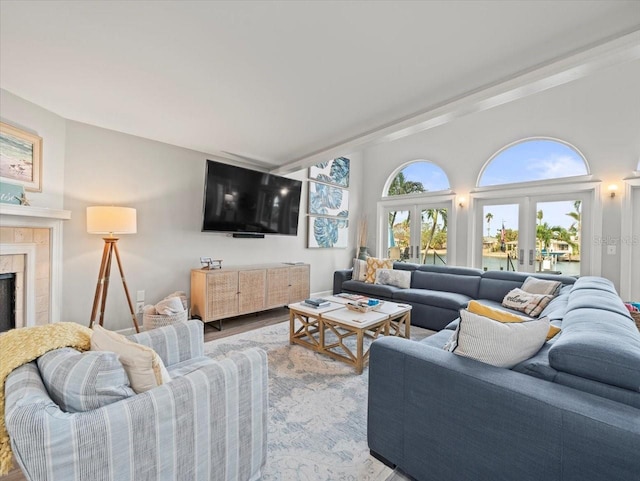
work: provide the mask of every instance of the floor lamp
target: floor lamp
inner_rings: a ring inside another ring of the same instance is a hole
[[[133,234],[137,233],[136,209],[124,207],[104,206],[87,207],[87,232],[94,234],[109,234],[102,239],[105,241],[95,294],[89,328],[93,327],[94,322],[98,322],[101,326],[103,325],[106,300],[108,290],[112,259],[115,255],[132,319],[136,332],[139,332],[139,328],[123,271],[117,244],[118,238],[113,234]],[[97,319],[99,308],[99,321]]]

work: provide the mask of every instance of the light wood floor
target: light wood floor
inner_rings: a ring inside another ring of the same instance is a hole
[[[204,327],[204,338],[205,342],[238,334],[263,327],[279,323],[289,319],[289,312],[287,308],[279,308],[255,314],[251,314],[222,321],[222,331],[217,330],[218,323],[207,323]],[[15,468],[5,476],[0,476],[0,481],[26,481],[26,479],[14,461]]]

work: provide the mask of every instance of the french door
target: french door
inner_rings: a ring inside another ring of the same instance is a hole
[[[379,255],[398,261],[425,264],[446,265],[451,259],[449,247],[454,229],[452,201],[439,201],[408,203],[384,203],[379,210],[380,215],[379,224],[379,243],[382,251]]]
[[[586,234],[593,231],[592,226],[583,220],[593,218],[593,195],[587,192],[574,192],[572,193],[502,197],[486,197],[475,200],[474,219],[475,223],[473,265],[488,270],[499,270],[570,275],[584,275],[591,272],[591,265],[583,260],[590,258],[594,252],[589,243],[582,242]]]
[[[640,300],[640,259],[640,177],[626,180],[625,192],[623,197],[620,251],[621,255],[621,264],[620,268],[621,276],[620,295],[626,300],[636,301]]]

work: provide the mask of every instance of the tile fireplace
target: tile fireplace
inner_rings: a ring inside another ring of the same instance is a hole
[[[15,328],[45,324],[60,321],[62,269],[62,235],[63,221],[70,218],[70,211],[41,208],[37,207],[0,204],[0,274],[15,274]]]

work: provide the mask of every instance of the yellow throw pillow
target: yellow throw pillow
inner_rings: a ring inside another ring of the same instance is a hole
[[[552,338],[558,333],[562,330],[558,327],[551,325],[550,324],[549,330],[547,334],[546,340],[550,340]]]
[[[376,273],[377,269],[393,269],[393,259],[381,259],[372,257],[368,257],[366,261],[367,263],[367,270],[365,280],[366,283],[375,283]]]
[[[492,308],[477,301],[471,300],[468,305],[467,310],[472,313],[480,315],[503,323],[516,322],[521,322],[531,320],[531,318],[521,316],[499,309]],[[549,340],[555,336],[561,329],[555,326],[551,325],[550,326],[545,340]]]
[[[141,393],[170,381],[170,377],[161,359],[154,350],[146,346],[133,342],[122,335],[108,330],[97,324],[93,328],[93,333],[91,339],[91,351],[106,351],[116,353],[127,374],[132,389],[137,393]]]
[[[472,299],[467,306],[468,311],[501,322],[522,322],[529,319],[529,318],[517,315],[500,309],[496,309],[480,303]]]

